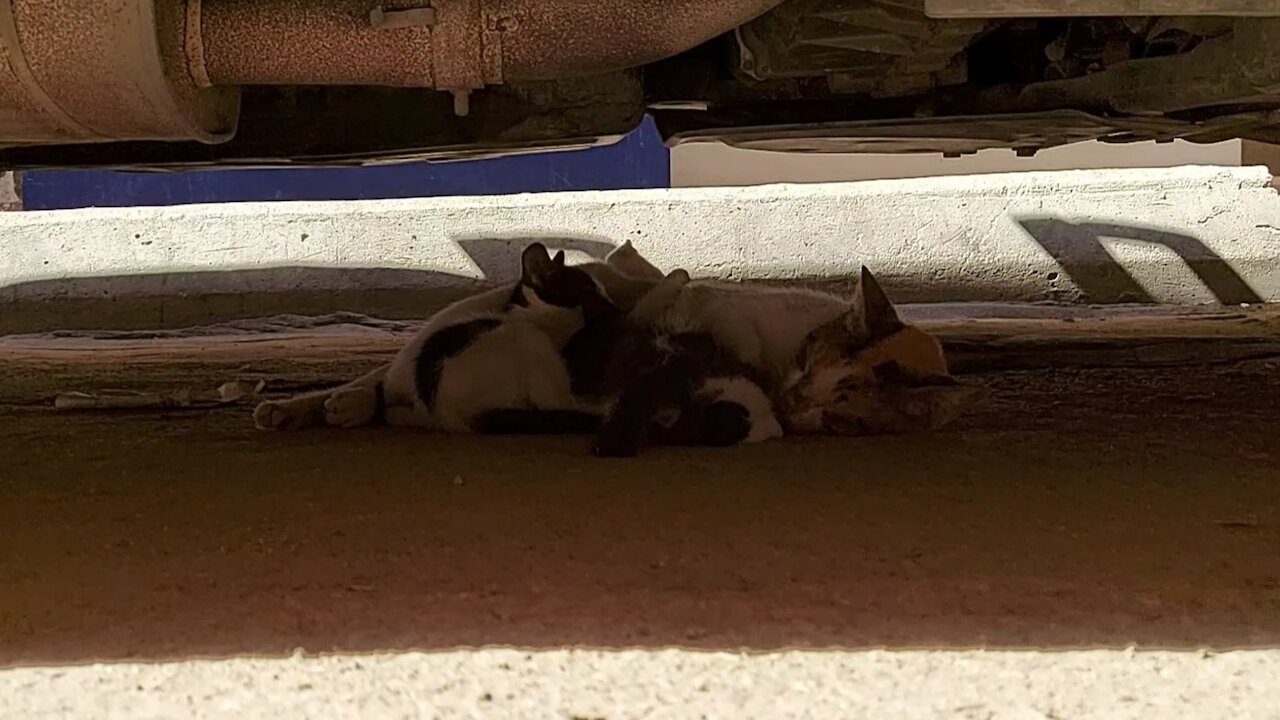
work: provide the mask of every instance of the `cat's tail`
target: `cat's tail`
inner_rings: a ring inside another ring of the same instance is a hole
[[[480,434],[513,435],[545,435],[588,434],[598,431],[602,422],[601,415],[592,412],[575,410],[552,410],[517,408],[505,408],[486,411],[471,419],[470,426],[473,432]]]

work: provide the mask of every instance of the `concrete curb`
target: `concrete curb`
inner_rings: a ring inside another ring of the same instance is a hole
[[[685,267],[696,276],[778,281],[844,282],[866,263],[899,301],[1155,301],[1175,304],[1260,302],[1280,300],[1280,204],[1266,168],[1185,167],[1172,169],[1047,172],[824,184],[316,203],[265,203],[0,214],[0,333],[41,331],[55,328],[179,326],[285,312],[316,313],[349,310],[394,317],[419,316],[463,294],[511,278],[520,247],[531,239],[597,257],[628,239],[662,267]]]

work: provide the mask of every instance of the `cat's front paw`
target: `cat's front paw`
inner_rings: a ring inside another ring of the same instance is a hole
[[[253,417],[255,426],[259,429],[266,430],[287,430],[298,429],[303,426],[302,418],[287,401],[267,401],[259,404],[254,410]]]
[[[324,403],[325,422],[331,426],[349,428],[369,425],[376,419],[378,408],[377,391],[372,387],[352,387],[336,391]]]

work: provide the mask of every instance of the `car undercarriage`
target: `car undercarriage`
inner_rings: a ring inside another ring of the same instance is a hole
[[[954,157],[990,148],[1010,148],[1022,155],[1082,140],[1210,143],[1238,137],[1270,143],[1280,138],[1280,2],[1213,0],[1005,0],[606,0],[171,0],[0,0],[0,40],[9,62],[0,69],[0,164],[10,168],[107,167],[154,169],[211,166],[341,165],[418,160],[447,160],[586,147],[616,140],[635,128],[647,112],[668,144],[716,141],[747,148],[799,152],[940,153]]]

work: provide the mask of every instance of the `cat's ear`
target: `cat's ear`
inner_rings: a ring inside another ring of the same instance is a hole
[[[526,247],[521,256],[522,283],[535,284],[555,270],[556,265],[551,258],[546,247],[542,244],[535,242]]]
[[[557,265],[561,267],[565,267],[565,253],[562,249],[556,253],[552,261]]]
[[[854,309],[853,316],[860,316],[862,327],[865,331],[869,343],[890,336],[902,329],[903,325],[894,307],[876,279],[864,265],[861,269],[861,277],[853,299]]]
[[[661,280],[665,276],[662,272],[643,257],[628,240],[610,252],[604,262],[625,276],[641,279]]]

